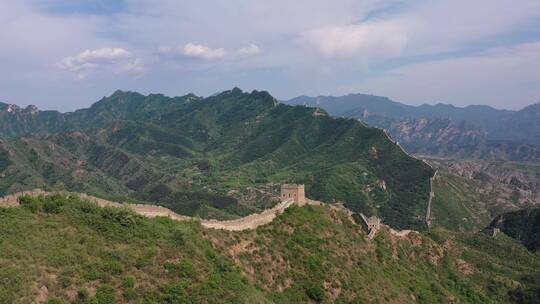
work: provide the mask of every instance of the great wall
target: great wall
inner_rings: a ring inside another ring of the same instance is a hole
[[[81,199],[92,202],[101,207],[119,207],[128,208],[140,215],[151,218],[156,217],[168,217],[174,220],[183,221],[198,221],[203,227],[215,229],[221,229],[231,231],[236,231],[253,230],[260,226],[271,223],[277,216],[281,214],[288,208],[295,204],[299,206],[310,205],[318,206],[325,205],[332,209],[346,213],[354,224],[353,212],[340,204],[326,204],[305,197],[304,185],[284,184],[281,189],[281,196],[282,201],[275,206],[260,213],[249,215],[238,219],[230,220],[225,220],[203,219],[195,217],[180,215],[169,209],[158,205],[142,204],[132,204],[115,202],[82,193],[60,192],[60,193],[77,195]],[[24,196],[45,196],[54,194],[59,192],[49,192],[39,189],[34,190],[19,192],[0,198],[0,208],[7,208],[20,206],[19,197]],[[367,227],[368,238],[373,239],[379,230],[384,226],[379,218],[373,216],[368,218],[363,214],[359,213],[360,217]],[[412,230],[397,231],[388,227],[390,233],[396,236],[401,237],[407,236]]]
[[[85,194],[80,193],[76,193],[80,198],[94,203],[102,207],[123,207],[128,208],[136,213],[146,217],[168,217],[175,220],[184,221],[198,221],[202,226],[207,228],[222,229],[232,231],[239,231],[253,229],[272,222],[274,218],[296,202],[292,199],[288,199],[279,203],[275,206],[260,213],[251,215],[233,220],[226,220],[222,221],[216,220],[206,220],[195,217],[191,217],[178,214],[167,208],[161,206],[145,204],[133,204],[121,203],[110,201]],[[18,197],[27,195],[31,196],[50,195],[54,193],[36,189],[37,190],[26,191],[13,194],[0,198],[0,207],[15,207],[20,205]]]

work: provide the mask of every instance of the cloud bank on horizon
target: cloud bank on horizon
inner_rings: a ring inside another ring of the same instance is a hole
[[[86,106],[91,102],[118,89],[179,95],[189,93],[207,95],[236,86],[248,89],[267,89],[278,98],[285,99],[300,95],[339,95],[358,92],[387,96],[398,101],[411,104],[444,102],[457,105],[486,104],[501,108],[517,109],[540,100],[540,2],[536,0],[427,1],[381,0],[299,0],[295,1],[223,0],[78,0],[22,0],[0,2],[0,18],[4,21],[0,31],[0,101],[21,104],[34,104],[49,109],[71,110]]]

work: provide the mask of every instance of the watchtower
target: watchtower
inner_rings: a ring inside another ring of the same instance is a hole
[[[380,218],[373,216],[372,216],[367,219],[368,230],[379,230],[381,225],[381,221]]]
[[[303,184],[283,184],[281,187],[281,194],[280,196],[282,201],[288,200],[289,199],[293,199],[297,204],[301,206],[306,204],[305,189],[305,185]]]

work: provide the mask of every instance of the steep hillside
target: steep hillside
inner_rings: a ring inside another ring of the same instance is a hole
[[[24,198],[22,202],[24,207],[0,209],[0,245],[0,303],[25,303],[55,301],[50,303],[132,303],[142,301],[146,303],[179,303],[184,300],[193,303],[264,303],[265,295],[245,279],[240,270],[229,259],[212,248],[211,244],[203,239],[200,226],[194,223],[173,221],[165,218],[149,220],[123,209],[102,208],[74,197],[53,196],[45,199]]]
[[[536,251],[540,250],[540,208],[533,208],[531,209],[526,209],[505,213],[498,216],[493,220],[489,226],[489,229],[497,228],[501,231],[524,244],[529,250]]]
[[[373,302],[396,303],[436,303],[447,302],[470,303],[534,303],[533,295],[540,287],[528,278],[534,276],[540,265],[538,257],[503,235],[493,238],[480,234],[451,234],[443,230],[436,230],[427,235],[413,233],[398,237],[385,227],[374,240],[368,240],[362,227],[357,225],[343,212],[324,206],[292,207],[270,224],[249,232],[230,232],[203,229],[198,223],[177,222],[164,218],[146,219],[123,209],[107,208],[103,209],[72,196],[68,197],[58,195],[45,198],[22,198],[23,207],[0,209],[0,282],[0,303],[28,303],[34,300],[57,300],[50,303],[202,303],[358,303]]]
[[[70,123],[61,128],[78,130],[46,135],[4,140],[0,144],[7,165],[2,172],[9,177],[0,183],[0,193],[8,193],[43,186],[53,189],[63,189],[86,192],[100,196],[117,197],[162,204],[182,214],[224,218],[252,213],[273,204],[272,197],[276,195],[279,184],[286,182],[306,183],[308,197],[329,202],[340,201],[353,210],[381,216],[385,222],[398,228],[412,227],[422,229],[429,190],[428,178],[433,174],[432,169],[421,161],[410,157],[388,139],[381,130],[367,127],[356,120],[331,118],[325,113],[313,108],[287,106],[279,103],[266,92],[243,93],[239,88],[203,99],[192,96],[170,98],[160,95],[145,96],[135,93],[116,92],[112,97],[103,99],[87,110],[78,111],[68,115]],[[254,198],[249,192],[249,186],[259,189]],[[73,115],[79,115],[77,126],[71,122]]]

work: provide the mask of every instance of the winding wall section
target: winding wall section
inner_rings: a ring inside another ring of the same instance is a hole
[[[283,212],[295,203],[292,199],[280,202],[275,206],[260,213],[251,215],[233,220],[220,221],[218,220],[207,220],[178,214],[167,208],[155,205],[139,204],[123,204],[106,200],[89,195],[76,193],[82,199],[93,202],[102,207],[110,206],[117,207],[126,207],[132,210],[136,213],[146,217],[168,217],[175,220],[184,221],[190,221],[188,220],[199,221],[205,228],[222,229],[232,231],[240,231],[244,230],[255,229],[260,226],[272,222],[275,217]],[[25,195],[35,196],[53,194],[42,190],[33,190],[13,194],[0,198],[0,207],[12,207],[19,206],[18,197]]]

